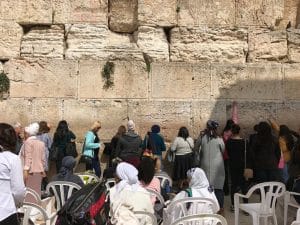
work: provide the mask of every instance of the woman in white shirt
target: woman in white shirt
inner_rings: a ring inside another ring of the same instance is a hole
[[[184,182],[186,182],[187,176],[186,177],[187,172],[192,166],[192,150],[194,147],[194,142],[192,138],[189,135],[188,129],[185,127],[181,127],[179,130],[178,135],[175,139],[171,146],[171,151],[175,152],[175,159],[173,173],[173,179],[174,181],[178,181],[178,186],[181,190],[183,187]]]
[[[23,179],[23,171],[20,158],[13,153],[16,147],[17,137],[13,127],[8,124],[0,123],[0,185],[1,189],[0,196],[0,225],[6,225],[19,224],[17,219],[16,208],[17,205],[23,202],[24,197],[25,193],[25,187]]]

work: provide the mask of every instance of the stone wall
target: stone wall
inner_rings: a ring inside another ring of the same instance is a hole
[[[7,74],[11,82],[9,97],[0,101],[0,120],[8,122],[20,121],[24,124],[39,120],[47,120],[55,126],[59,120],[66,119],[80,140],[94,120],[101,120],[103,124],[100,133],[102,138],[108,140],[116,131],[119,125],[126,123],[128,117],[135,120],[138,132],[143,135],[153,123],[159,123],[167,140],[172,140],[180,126],[187,126],[195,138],[209,118],[220,120],[222,125],[230,118],[232,101],[238,101],[240,123],[244,131],[249,132],[256,122],[272,117],[294,129],[299,129],[300,108],[300,0],[270,0],[242,1],[226,0],[220,1],[198,0],[94,0],[87,1],[72,0],[1,0],[0,5],[0,70]],[[107,88],[102,73],[103,69],[108,61],[113,62],[115,67],[111,77],[114,85]]]

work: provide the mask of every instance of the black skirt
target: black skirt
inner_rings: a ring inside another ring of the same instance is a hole
[[[175,158],[173,173],[173,179],[174,181],[179,180],[186,179],[187,177],[187,171],[192,168],[192,161],[193,163],[192,155],[194,154],[190,153],[187,153],[189,154],[181,155],[176,155]]]

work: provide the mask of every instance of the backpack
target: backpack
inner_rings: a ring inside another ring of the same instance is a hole
[[[107,196],[107,190],[104,182],[98,183],[88,184],[81,189],[76,192],[70,197],[62,208],[58,211],[56,225],[104,225],[108,223],[109,203]]]

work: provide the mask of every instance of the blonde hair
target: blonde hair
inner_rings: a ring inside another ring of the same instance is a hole
[[[91,131],[92,129],[93,131],[99,128],[101,128],[101,124],[100,121],[95,121],[91,127]]]

